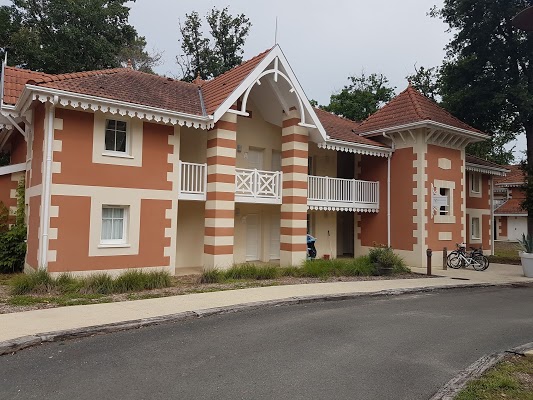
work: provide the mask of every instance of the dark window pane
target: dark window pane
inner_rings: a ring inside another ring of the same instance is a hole
[[[126,133],[124,132],[117,132],[116,135],[116,147],[115,151],[122,152],[126,152]]]
[[[106,130],[105,137],[105,149],[109,151],[115,151],[115,132],[111,130]]]
[[[106,129],[115,130],[116,128],[116,121],[114,120],[106,120]]]
[[[116,128],[118,131],[122,131],[125,132],[126,130],[126,122],[122,121],[116,121]]]

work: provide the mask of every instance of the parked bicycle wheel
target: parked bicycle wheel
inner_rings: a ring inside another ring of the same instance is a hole
[[[489,262],[487,257],[483,255],[479,254],[474,254],[472,257],[473,262],[472,263],[473,268],[477,271],[482,271],[488,268],[488,264]]]
[[[463,261],[459,254],[460,253],[453,251],[455,252],[450,253],[447,259],[447,263],[448,267],[455,269],[460,269],[463,265]]]

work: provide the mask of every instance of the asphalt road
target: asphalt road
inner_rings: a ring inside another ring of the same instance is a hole
[[[485,354],[504,350],[533,341],[533,288],[492,288],[455,290],[416,295],[359,299],[345,301],[281,307],[217,316],[78,340],[43,345],[0,358],[0,399],[330,399],[427,399],[458,372]]]

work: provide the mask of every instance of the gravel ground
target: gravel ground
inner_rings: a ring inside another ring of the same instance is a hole
[[[292,285],[316,283],[333,282],[366,281],[401,279],[408,279],[427,278],[427,276],[413,273],[408,273],[391,276],[351,277],[338,277],[325,280],[317,278],[305,278],[285,277],[273,280],[246,281],[216,284],[202,284],[198,283],[198,275],[191,275],[174,278],[174,286],[168,288],[129,293],[111,295],[92,300],[88,299],[83,299],[90,303],[116,302],[136,300],[150,298],[172,296],[203,292],[229,290],[280,285]],[[0,314],[28,311],[32,310],[54,308],[59,307],[59,305],[54,303],[42,303],[22,306],[20,305],[11,305],[7,303],[10,297],[9,292],[9,287],[6,285],[0,285]],[[53,292],[48,295],[32,296],[33,297],[54,297]]]

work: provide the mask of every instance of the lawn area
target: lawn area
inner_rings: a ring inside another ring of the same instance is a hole
[[[491,263],[511,264],[520,265],[520,258],[518,254],[521,248],[517,242],[511,242],[495,241],[495,251],[495,255],[489,257]]]
[[[469,383],[466,388],[457,395],[455,400],[500,400],[504,399],[523,400],[533,400],[533,358],[520,356],[511,356],[506,359],[488,371],[480,378]]]
[[[354,259],[317,260],[305,262],[302,266],[282,268],[275,265],[264,265],[246,264],[236,265],[227,270],[209,270],[200,275],[193,275],[174,277],[165,272],[142,273],[135,271],[130,271],[118,277],[114,278],[106,274],[97,274],[84,278],[75,278],[67,274],[54,277],[45,272],[41,272],[30,274],[0,275],[0,313],[8,313],[42,308],[134,300],[197,293],[282,285],[303,284],[323,282],[423,278],[411,272],[400,258],[387,249],[376,254],[390,269],[382,268],[379,263],[372,262],[368,255]]]

